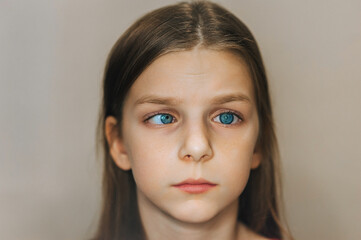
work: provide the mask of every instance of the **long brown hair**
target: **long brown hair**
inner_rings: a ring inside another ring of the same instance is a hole
[[[124,171],[116,166],[109,153],[109,147],[105,137],[104,128],[105,119],[109,116],[115,116],[118,121],[117,127],[121,136],[121,127],[123,102],[131,86],[138,77],[156,58],[173,51],[186,51],[200,45],[206,48],[233,52],[242,58],[248,66],[253,82],[260,125],[260,131],[258,141],[263,157],[262,162],[259,167],[251,172],[246,188],[239,198],[239,206],[238,219],[254,231],[264,236],[274,238],[291,238],[280,212],[281,192],[277,142],[274,130],[273,120],[267,80],[263,63],[257,44],[253,36],[246,26],[235,16],[220,5],[207,1],[192,1],[179,3],[157,9],[143,16],[127,29],[115,44],[110,52],[105,69],[103,87],[103,100],[98,125],[98,140],[103,144],[104,156],[103,191],[103,205],[98,230],[94,239],[98,240],[131,239],[146,239],[138,211],[136,191],[136,185],[131,171]]]

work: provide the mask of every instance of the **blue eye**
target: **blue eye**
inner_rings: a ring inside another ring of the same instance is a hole
[[[217,119],[216,122],[220,122],[220,123],[228,125],[233,123],[233,124],[238,122],[238,121],[242,119],[235,114],[231,112],[220,113],[217,117],[214,118]]]
[[[160,125],[165,124],[169,124],[173,122],[174,118],[174,117],[169,114],[157,114],[147,119],[146,121],[150,121],[151,123]]]
[[[145,120],[145,122],[149,122],[152,124],[159,125],[163,125],[170,124],[174,122],[175,122],[175,118],[171,115],[166,113],[159,113],[152,116]],[[236,124],[238,122],[242,120],[243,119],[236,114],[230,111],[228,111],[220,114],[214,118],[216,122],[219,122],[226,125]]]

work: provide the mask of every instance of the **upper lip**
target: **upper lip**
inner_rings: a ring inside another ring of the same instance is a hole
[[[205,179],[201,178],[197,179],[189,178],[181,182],[174,185],[175,186],[177,186],[187,184],[197,185],[198,184],[205,184],[216,185],[216,184],[209,181]]]

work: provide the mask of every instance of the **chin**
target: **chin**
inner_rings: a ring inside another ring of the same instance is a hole
[[[174,209],[171,214],[172,217],[182,222],[195,224],[198,223],[204,223],[210,220],[217,215],[217,211],[215,206],[212,206],[208,204],[207,205],[203,203],[203,206],[202,204],[192,203],[189,202],[178,208]]]

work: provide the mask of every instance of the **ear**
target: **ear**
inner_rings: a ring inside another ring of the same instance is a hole
[[[106,118],[105,123],[105,133],[109,148],[110,154],[113,159],[113,160],[118,167],[126,171],[131,169],[131,165],[129,159],[124,143],[119,134],[119,130],[117,126],[117,121],[115,117],[111,116],[110,116]]]
[[[262,154],[258,146],[257,146],[254,151],[252,158],[251,167],[251,169],[256,169],[260,165],[262,158]]]

